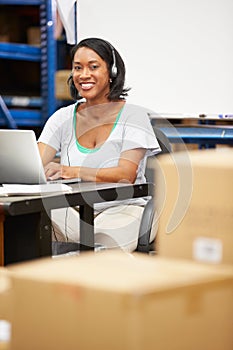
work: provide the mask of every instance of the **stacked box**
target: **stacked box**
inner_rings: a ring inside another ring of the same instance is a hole
[[[69,77],[71,73],[71,71],[69,70],[59,70],[56,72],[55,83],[55,94],[57,99],[66,100],[71,100],[71,98],[68,84],[67,83]]]
[[[10,322],[12,318],[12,293],[11,282],[6,268],[0,268],[0,350],[10,350],[11,327],[11,323]]]
[[[81,256],[52,259],[45,259],[16,265],[9,268],[14,294],[14,314],[12,318],[12,349],[52,350],[77,349],[87,350],[98,349],[125,350],[207,350],[232,350],[233,346],[232,324],[233,320],[233,272],[232,267],[209,266],[186,261],[173,260],[139,254],[114,253],[109,251],[98,253],[85,253]]]
[[[41,31],[40,27],[29,27],[27,30],[27,43],[30,45],[36,46],[40,46],[41,44]]]
[[[159,224],[156,243],[156,248],[159,255],[172,258],[180,258],[191,259],[205,263],[222,264],[233,264],[233,160],[233,148],[225,148],[223,149],[216,149],[199,151],[181,152],[162,156],[155,162],[155,181],[156,185],[155,194]]]

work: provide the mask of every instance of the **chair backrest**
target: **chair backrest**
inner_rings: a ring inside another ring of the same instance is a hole
[[[163,131],[156,127],[153,127],[154,132],[160,146],[161,150],[161,152],[157,154],[156,153],[156,157],[166,153],[170,153],[172,152],[172,148],[170,142],[168,138]],[[147,166],[145,174],[146,176],[147,182],[154,182],[154,172],[152,167],[150,167],[150,158],[155,158],[153,157],[149,157],[147,162]]]
[[[154,198],[151,198],[145,206],[141,220],[139,231],[138,245],[137,246],[136,251],[147,253],[152,250],[154,246],[154,242],[151,242],[151,231],[153,223],[155,212],[156,211]],[[163,154],[172,152],[172,148],[168,138],[159,128],[153,128],[161,149],[161,152],[156,155],[157,157]],[[154,183],[154,172],[153,168],[149,166],[149,161],[146,171],[146,177],[148,182]],[[152,158],[154,157],[149,157]]]
[[[159,143],[161,150],[161,152],[157,155],[160,155],[166,153],[170,153],[172,150],[170,142],[168,138],[162,130],[156,127],[153,127],[154,132]]]

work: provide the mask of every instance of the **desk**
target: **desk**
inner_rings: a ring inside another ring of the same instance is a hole
[[[0,265],[5,265],[16,262],[38,258],[44,256],[51,256],[52,252],[51,231],[51,210],[60,208],[69,207],[80,206],[80,250],[94,250],[94,204],[109,201],[120,200],[143,197],[153,194],[153,185],[148,183],[132,185],[128,184],[104,183],[80,183],[71,185],[73,191],[67,194],[59,193],[40,196],[16,197],[0,197]]]

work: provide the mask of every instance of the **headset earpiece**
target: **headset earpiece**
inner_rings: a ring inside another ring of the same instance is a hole
[[[116,60],[114,48],[110,45],[112,51],[113,63],[113,64],[111,68],[111,77],[114,78],[117,76],[117,71]]]

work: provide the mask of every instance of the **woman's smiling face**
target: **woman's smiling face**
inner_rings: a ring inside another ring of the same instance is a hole
[[[91,105],[96,104],[104,103],[108,102],[108,96],[110,89],[110,80],[108,68],[106,63],[96,52],[89,48],[85,47],[80,47],[76,52],[74,56],[73,65],[73,80],[76,88],[81,96],[86,99],[86,102]]]

